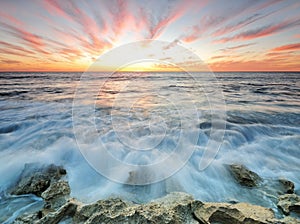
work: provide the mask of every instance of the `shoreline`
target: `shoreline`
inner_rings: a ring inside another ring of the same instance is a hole
[[[228,223],[266,223],[277,224],[300,223],[300,197],[294,191],[295,186],[291,181],[284,179],[279,179],[273,187],[279,192],[277,200],[277,205],[282,213],[280,217],[270,208],[243,202],[232,201],[231,203],[221,202],[203,202],[195,199],[189,194],[182,192],[172,192],[160,198],[156,199],[144,204],[138,204],[118,198],[111,198],[100,200],[89,204],[85,204],[70,196],[71,190],[66,177],[67,173],[65,169],[61,166],[51,165],[39,167],[35,164],[26,164],[18,182],[8,191],[13,195],[33,194],[41,198],[45,204],[37,211],[20,214],[16,219],[5,223],[16,223],[18,224],[37,223],[80,223],[90,224],[95,223],[203,223],[207,224],[214,223],[219,223],[223,224]],[[236,181],[242,186],[251,189],[259,186],[263,180],[260,176],[240,164],[231,164],[228,167]]]

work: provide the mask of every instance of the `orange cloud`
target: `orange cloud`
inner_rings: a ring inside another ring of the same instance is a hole
[[[282,63],[277,63],[281,61],[279,58],[277,61],[271,60],[255,61],[257,60],[241,61],[220,61],[213,63],[210,64],[211,69],[214,71],[300,71],[299,63],[295,61]]]
[[[6,49],[8,48],[10,50],[19,51],[17,52],[22,52],[24,56],[24,53],[29,54],[34,54],[34,52],[30,50],[24,48],[14,44],[9,43],[4,41],[0,41],[0,45],[6,48]]]
[[[240,57],[227,57],[219,58],[220,60],[213,61],[209,63],[210,67],[215,71],[300,71],[300,66],[299,61],[292,52],[270,52],[260,56],[252,56],[256,59],[243,59]]]

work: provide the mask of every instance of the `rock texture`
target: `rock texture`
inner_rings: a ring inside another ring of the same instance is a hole
[[[295,224],[300,222],[298,218],[287,216],[282,219],[276,219],[274,213],[271,209],[246,203],[223,203],[203,202],[193,199],[193,197],[183,192],[173,192],[161,198],[152,201],[146,204],[136,204],[125,201],[119,198],[111,198],[104,200],[100,200],[94,203],[88,204],[79,203],[76,199],[70,198],[70,188],[68,182],[60,179],[67,172],[61,167],[52,165],[38,169],[30,175],[24,171],[19,182],[12,192],[20,193],[25,192],[35,193],[43,198],[45,202],[44,208],[37,212],[30,214],[25,214],[15,220],[14,223],[21,224],[27,224],[32,223],[36,224],[79,223],[89,224],[108,223],[117,223],[132,224],[141,223],[196,224],[280,224]],[[300,196],[293,194],[287,194],[279,197],[278,205],[286,215],[299,210],[300,206]],[[261,179],[259,176],[242,166],[232,166],[233,172],[240,172],[236,179],[240,179],[244,186],[255,186]],[[285,182],[284,183],[289,189],[294,188],[292,184]],[[46,178],[43,183],[41,176]]]
[[[46,204],[45,203],[45,208],[50,208],[55,209],[65,204],[71,192],[70,187],[67,181],[60,181],[54,183],[47,188],[41,195],[41,197],[45,200]]]
[[[223,224],[232,223],[232,224],[257,223],[261,224],[268,223],[273,223],[272,219],[275,220],[273,210],[258,206],[245,203],[230,204],[226,203],[205,203],[204,205],[196,209],[195,215],[201,222],[206,224],[215,223]]]
[[[254,187],[258,185],[261,181],[262,180],[260,176],[254,172],[248,169],[243,165],[237,164],[232,164],[228,166],[233,176],[238,183],[243,186],[250,187]]]
[[[281,208],[284,213],[285,214],[287,215],[291,213],[289,212],[295,212],[300,214],[300,196],[299,196],[295,194],[287,194],[279,197],[279,199],[278,204],[277,204],[279,208]]]
[[[30,163],[32,164],[25,164],[23,171],[20,176],[19,180],[15,187],[11,190],[11,194],[19,195],[24,194],[34,194],[38,196],[41,196],[42,192],[43,192],[50,186],[51,182],[54,182],[60,179],[62,176],[66,174],[66,170],[63,167],[54,165],[53,164],[46,166],[39,167],[38,164],[34,164]]]
[[[283,178],[281,178],[278,180],[281,186],[283,192],[289,194],[293,194],[294,192],[294,190],[295,186],[293,182]]]
[[[83,204],[73,199],[69,199],[63,206],[56,210],[45,215],[38,213],[33,215],[29,214],[19,218],[14,222],[20,224],[29,223],[44,224],[48,223],[55,224],[67,219],[69,223],[82,223],[86,224],[109,223],[122,223],[126,224],[145,223],[159,223],[180,224],[186,223],[195,224],[199,223],[204,224],[268,224],[280,224],[299,223],[298,219],[290,217],[286,217],[279,220],[275,218],[274,213],[271,209],[245,203],[230,204],[228,203],[211,203],[194,200],[190,195],[180,192],[174,192],[164,197],[145,204],[139,205],[124,201],[118,198],[113,198],[104,200],[100,200],[91,204]]]
[[[194,205],[191,204],[195,203],[192,197],[184,193],[176,192],[177,193],[172,193],[158,200],[155,200],[147,204],[141,205],[127,205],[121,209],[112,209],[108,208],[100,210],[92,215],[88,220],[86,220],[85,224],[102,223],[122,223],[126,224],[133,223],[199,223],[192,217],[192,212]]]

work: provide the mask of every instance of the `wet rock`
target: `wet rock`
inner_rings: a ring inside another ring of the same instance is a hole
[[[13,223],[16,224],[31,224],[35,222],[40,218],[38,214],[38,212],[34,213],[26,214],[28,213],[23,214],[20,218],[19,216],[16,220],[15,219]]]
[[[300,214],[300,196],[299,196],[295,194],[286,194],[279,197],[277,206],[283,211],[283,213],[287,215],[293,212]]]
[[[78,207],[78,208],[75,215],[74,216],[74,222],[77,223],[85,221],[91,217],[94,214],[101,211],[103,213],[109,213],[114,214],[118,212],[123,210],[125,208],[129,207],[129,203],[126,202],[118,198],[112,198],[110,199],[104,200],[100,200],[94,203],[85,205]]]
[[[156,200],[144,205],[128,205],[118,210],[113,209],[113,211],[107,210],[101,210],[93,214],[84,224],[103,223],[195,223],[199,223],[193,218],[192,211],[196,204],[201,203],[201,202],[196,203],[191,196],[184,193],[174,192],[160,199]]]
[[[56,209],[66,203],[68,196],[69,198],[70,192],[71,192],[70,187],[67,181],[63,181],[61,180],[59,181],[54,183],[49,186],[41,195],[41,196],[45,201],[46,202],[45,207],[46,208]]]
[[[74,216],[77,207],[81,205],[82,204],[74,199],[69,199],[64,205],[57,210],[55,211],[50,212],[45,215],[44,216],[43,211],[41,211],[31,214],[25,214],[22,216],[17,218],[13,223],[16,224],[33,224],[31,223],[38,224],[55,224],[59,223],[63,220],[69,219]],[[74,223],[71,220],[70,223]]]
[[[281,186],[280,186],[282,191],[284,192],[282,193],[293,194],[294,192],[294,190],[295,186],[293,182],[283,178],[281,178],[277,181],[279,182]]]
[[[38,164],[32,163],[30,164],[25,164],[25,166],[16,185],[13,189],[10,190],[11,194],[19,195],[24,194],[34,194],[38,196],[41,196],[42,192],[43,192],[50,186],[51,182],[54,182],[60,179],[61,177],[62,176],[66,174],[66,170],[62,168],[64,167],[54,165],[54,164],[49,165],[40,167]]]
[[[287,216],[282,219],[278,220],[274,220],[273,223],[276,224],[300,224],[300,220],[293,217]]]
[[[70,199],[66,204],[61,207],[56,211],[48,213],[47,215],[38,220],[37,220],[36,224],[56,224],[63,220],[64,220],[70,217],[73,217],[76,211],[77,207],[81,205],[79,202],[73,199]]]
[[[238,183],[243,186],[250,187],[254,187],[258,185],[261,181],[262,180],[260,176],[254,172],[248,169],[243,165],[237,164],[230,164],[229,167],[231,173]]]
[[[128,172],[128,177],[126,181],[126,184],[131,185],[136,185],[145,184],[149,183],[149,180],[152,180],[154,178],[154,174],[148,168],[144,167],[139,167],[139,169],[137,170],[133,170]]]
[[[277,199],[280,195],[289,194],[295,193],[294,192],[294,190],[295,186],[293,182],[283,178],[276,179],[272,178],[266,178],[260,186],[260,189],[264,191],[269,195],[276,199],[274,201],[276,204]]]
[[[19,195],[24,194],[34,194],[38,196],[40,196],[42,192],[46,190],[50,185],[50,183],[51,179],[48,176],[41,173],[36,173],[29,177],[22,178],[20,182],[18,184],[11,192],[11,194]]]
[[[225,224],[229,223],[233,224],[256,223],[258,224],[271,223],[269,220],[274,219],[274,214],[272,210],[259,206],[249,204],[245,203],[230,204],[226,203],[205,203],[204,205],[196,209],[194,213],[197,218],[202,221],[202,223],[208,224],[212,223]]]
[[[152,201],[146,204],[139,205],[124,201],[118,198],[112,198],[85,205],[73,199],[69,199],[65,204],[56,210],[45,212],[45,209],[33,214],[28,214],[16,219],[14,223],[23,224],[33,223],[40,224],[75,223],[94,224],[103,223],[122,223],[126,224],[137,223],[152,223],[195,224],[199,223],[204,224],[269,224],[295,224],[300,222],[296,218],[288,217],[279,220],[275,219],[273,211],[271,209],[245,203],[230,204],[228,203],[205,203],[195,200],[188,194],[180,192],[174,192],[164,197]],[[53,197],[49,195],[58,195],[48,193],[47,200]],[[67,190],[61,192],[69,192]]]

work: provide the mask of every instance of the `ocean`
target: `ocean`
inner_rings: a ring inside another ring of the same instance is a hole
[[[35,163],[63,165],[66,169],[73,196],[84,202],[90,202],[113,196],[117,196],[140,204],[174,191],[184,191],[203,201],[240,201],[266,206],[278,212],[272,189],[261,188],[247,189],[237,184],[228,171],[226,164],[238,163],[244,165],[261,176],[265,180],[263,184],[278,178],[285,178],[294,182],[296,191],[300,192],[300,73],[290,72],[245,72],[215,73],[216,80],[204,79],[211,74],[199,73],[186,74],[178,72],[163,73],[153,72],[137,73],[121,72],[117,74],[99,73],[91,74],[88,85],[82,78],[82,73],[1,72],[0,78],[0,222],[10,223],[19,214],[42,206],[42,200],[34,195],[12,196],[7,193],[7,189],[16,182],[26,163]],[[205,157],[207,162],[201,167],[201,160]]]

